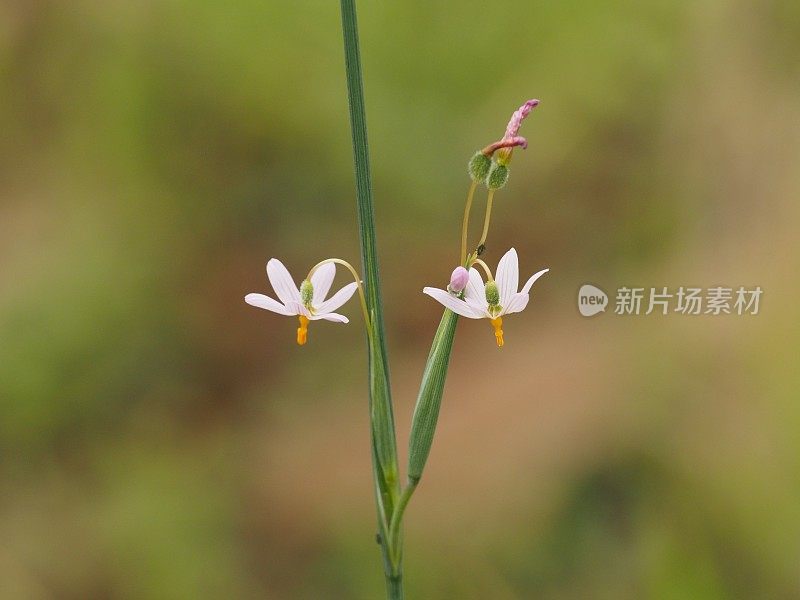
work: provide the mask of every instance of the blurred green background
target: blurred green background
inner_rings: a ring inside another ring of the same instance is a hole
[[[419,291],[425,285],[444,286],[457,257],[469,155],[500,136],[512,111],[529,96],[543,100],[522,129],[531,147],[516,153],[509,187],[498,194],[486,259],[492,265],[513,244],[519,252],[523,276],[549,265],[526,312],[506,321],[506,347],[499,352],[486,322],[460,322],[436,441],[422,485],[406,515],[406,579],[410,599],[637,599],[800,598],[800,320],[797,316],[800,207],[800,4],[793,0],[472,2],[361,3],[359,13],[388,336],[402,458],[419,377],[441,309]],[[357,302],[346,305],[353,325],[313,324],[305,348],[294,345],[295,322],[244,305],[245,292],[273,293],[263,271],[268,257],[279,256],[296,275],[327,255],[359,260],[338,2],[5,0],[0,7],[0,597],[12,599],[380,598],[383,588],[370,479],[365,357]],[[586,281],[612,292],[619,286],[762,286],[759,316],[579,316],[575,292]]]

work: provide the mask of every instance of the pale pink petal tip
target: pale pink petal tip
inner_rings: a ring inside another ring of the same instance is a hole
[[[451,276],[449,288],[451,291],[459,293],[464,290],[469,280],[469,272],[463,266],[459,266],[454,269]]]
[[[511,146],[520,146],[522,149],[526,149],[528,145],[527,139],[521,136],[516,136],[511,138],[510,142],[512,142]]]
[[[514,112],[508,124],[504,138],[511,138],[517,136],[522,123],[522,122],[539,103],[539,99],[530,99],[521,106],[518,110]]]

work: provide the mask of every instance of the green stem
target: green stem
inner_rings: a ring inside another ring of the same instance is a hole
[[[399,499],[392,517],[389,532],[390,545],[392,552],[393,562],[399,562],[401,559],[402,542],[400,538],[400,529],[405,510],[418,484],[418,480],[410,480],[404,489]]]
[[[390,600],[403,600],[404,596],[402,580],[402,575],[387,577],[386,586],[387,584],[387,598]]]
[[[370,417],[372,440],[373,476],[375,481],[378,521],[388,597],[392,600],[403,598],[401,562],[391,561],[391,546],[389,542],[389,526],[400,491],[394,421],[391,398],[375,234],[374,215],[368,146],[355,0],[341,0],[341,11],[346,73],[354,160],[359,230],[367,308],[371,317],[373,335],[369,343]]]

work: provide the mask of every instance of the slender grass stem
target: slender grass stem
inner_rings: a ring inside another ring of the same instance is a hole
[[[377,254],[365,108],[355,0],[340,0],[347,86],[355,172],[357,207],[361,253],[364,275],[365,307],[372,330],[369,342],[370,419],[372,439],[373,476],[375,484],[379,531],[382,539],[381,547],[383,555],[387,594],[390,600],[403,599],[402,564],[392,561],[388,529],[400,491],[397,460],[396,439],[390,387]]]

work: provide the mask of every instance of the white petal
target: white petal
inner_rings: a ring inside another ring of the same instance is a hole
[[[485,300],[485,298],[483,302],[470,298],[465,298],[465,301],[468,305],[476,314],[481,315],[477,318],[492,318],[488,311],[488,304]]]
[[[329,299],[317,306],[315,304],[315,312],[318,314],[323,314],[332,312],[340,307],[352,297],[357,288],[358,284],[354,282],[346,285]]]
[[[336,265],[333,263],[326,263],[317,269],[312,276],[310,281],[313,287],[313,299],[312,304],[316,306],[322,303],[325,299],[333,282],[336,272]]]
[[[253,306],[271,311],[283,315],[290,316],[298,314],[297,312],[273,299],[265,295],[256,293],[250,293],[245,296],[245,302]]]
[[[465,299],[473,300],[483,307],[488,307],[485,294],[485,285],[479,272],[474,267],[469,269],[469,280],[465,292]]]
[[[501,314],[511,314],[520,312],[526,308],[530,298],[529,294],[520,292],[513,295],[511,299],[502,308]]]
[[[427,294],[454,312],[467,318],[478,319],[483,316],[478,314],[464,301],[453,296],[444,290],[430,287],[423,288],[423,293]]]
[[[272,258],[267,262],[267,273],[269,280],[279,299],[286,305],[288,305],[293,302],[300,303],[300,297],[298,288],[285,266],[278,259]]]
[[[545,269],[541,270],[530,277],[523,287],[521,291],[523,293],[528,294],[532,286],[536,280],[549,271],[549,267]]]
[[[325,314],[319,314],[309,318],[312,320],[325,320],[335,322],[344,323],[348,323],[349,319],[345,316],[337,313],[327,313]]]
[[[509,301],[518,290],[519,276],[518,256],[515,249],[511,248],[500,260],[497,268],[495,280],[499,291],[499,303],[502,305]]]

